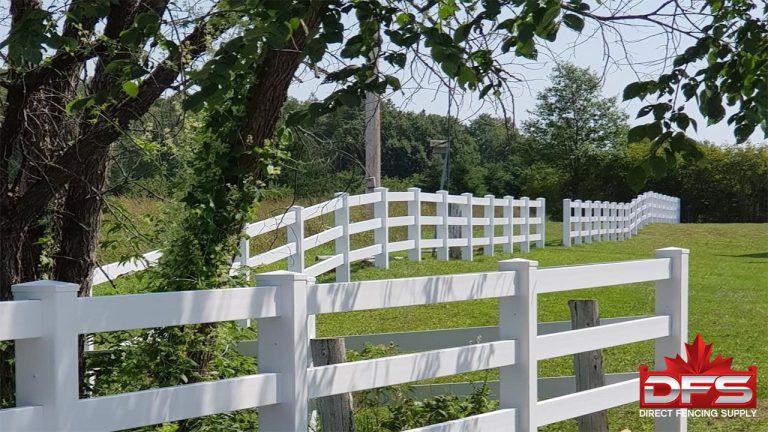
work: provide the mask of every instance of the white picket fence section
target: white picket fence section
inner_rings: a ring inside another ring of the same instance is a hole
[[[531,243],[540,248],[544,248],[545,238],[546,206],[544,198],[532,199],[525,197],[516,199],[510,196],[499,198],[490,195],[475,197],[470,193],[451,195],[446,191],[426,193],[415,187],[405,192],[393,192],[385,188],[377,188],[371,193],[351,196],[345,193],[338,193],[334,199],[307,207],[293,206],[284,214],[246,225],[244,229],[245,238],[240,242],[240,254],[233,263],[232,273],[242,267],[255,268],[287,259],[287,270],[312,276],[316,276],[336,270],[336,281],[349,281],[351,263],[374,257],[376,267],[388,268],[391,252],[407,251],[409,260],[420,261],[423,249],[436,249],[438,260],[449,260],[449,247],[461,247],[463,260],[472,260],[475,247],[483,246],[483,255],[492,256],[496,246],[503,245],[504,252],[512,253],[514,244],[519,244],[521,252],[529,252]],[[143,270],[157,262],[162,255],[162,251],[156,250],[145,254],[139,259],[100,266],[93,272],[93,285],[104,283],[126,274]],[[287,228],[287,243],[251,257],[250,238],[272,233],[281,228]],[[305,251],[331,242],[335,243],[334,255],[310,266],[305,261]],[[305,237],[305,223],[311,220],[331,213],[335,214],[333,226],[317,234]],[[374,210],[372,219],[350,222],[350,208],[372,204]],[[374,244],[357,249],[351,249],[350,236],[371,231],[374,235]],[[407,240],[389,241],[389,228],[408,227]],[[407,216],[390,216],[390,203],[407,202]],[[422,238],[422,227],[436,226],[437,238]],[[435,204],[436,215],[421,215],[423,202]],[[449,236],[450,226],[461,226],[460,235],[457,239]],[[450,205],[460,206],[460,216],[451,216],[449,210]],[[475,237],[473,228],[483,226],[483,234]],[[479,213],[482,208],[482,217],[475,217],[474,212]],[[501,235],[497,235],[497,227],[501,226]]]
[[[621,241],[636,235],[639,229],[649,224],[656,223],[676,224],[680,223],[680,199],[652,192],[646,192],[633,199],[628,203],[624,203],[563,199],[563,245],[569,248],[572,243],[578,244],[605,241]]]
[[[0,430],[17,432],[48,431],[103,431],[125,429],[243,409],[258,408],[261,431],[307,431],[309,399],[498,367],[500,407],[497,411],[415,430],[420,431],[535,431],[537,427],[639,400],[639,379],[617,380],[600,388],[539,400],[537,368],[539,360],[654,339],[656,367],[664,367],[664,357],[680,354],[687,336],[688,308],[688,250],[671,248],[657,250],[655,259],[569,267],[538,268],[538,262],[519,259],[501,261],[497,272],[389,280],[316,284],[306,275],[283,271],[257,275],[257,287],[98,297],[77,297],[77,285],[52,281],[39,281],[13,286],[14,301],[0,302],[0,340],[16,340],[17,407],[0,411]],[[84,399],[78,399],[78,334],[248,319],[259,319],[258,374],[223,380]],[[497,340],[470,345],[318,367],[309,366],[312,315],[481,299],[499,298],[499,322]],[[652,316],[602,324],[596,327],[539,334],[537,319],[537,298],[539,294],[642,282],[656,282],[656,313]],[[657,418],[657,431],[686,431],[685,418]]]

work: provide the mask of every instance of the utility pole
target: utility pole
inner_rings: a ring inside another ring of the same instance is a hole
[[[365,107],[365,143],[366,157],[365,170],[366,177],[365,182],[366,188],[366,192],[373,192],[373,189],[381,186],[381,115],[380,111],[381,97],[377,93],[371,92],[366,92]],[[379,52],[378,47],[373,49],[370,55],[370,60],[373,65],[374,73],[378,75],[378,56]]]

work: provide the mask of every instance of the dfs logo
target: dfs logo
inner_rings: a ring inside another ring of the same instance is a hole
[[[703,409],[726,408],[756,408],[756,393],[757,370],[756,366],[749,366],[747,371],[735,371],[731,369],[733,357],[723,358],[719,353],[714,360],[710,361],[713,345],[705,343],[698,334],[693,344],[686,344],[687,362],[679,355],[673,359],[665,357],[666,371],[649,371],[647,366],[640,366],[640,408],[699,408]]]

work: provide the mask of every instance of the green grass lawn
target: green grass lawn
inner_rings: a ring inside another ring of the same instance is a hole
[[[547,226],[547,248],[532,250],[525,258],[539,261],[540,267],[652,258],[655,249],[670,246],[690,248],[689,339],[700,333],[707,343],[714,343],[714,353],[734,357],[734,369],[743,369],[750,365],[758,365],[759,409],[758,419],[689,419],[691,431],[768,431],[768,225],[746,224],[710,224],[654,225],[644,228],[638,236],[622,242],[600,243],[563,248],[560,239],[560,224],[552,223]],[[469,302],[325,315],[318,317],[318,335],[329,336],[495,325],[499,319],[496,301]],[[654,313],[653,284],[648,283],[598,289],[539,295],[539,321],[568,320],[569,316],[567,300],[577,298],[590,298],[599,300],[601,318]],[[512,256],[500,254],[494,257],[476,257],[473,262],[461,261],[439,262],[428,257],[420,263],[392,259],[390,270],[359,268],[353,274],[354,280],[394,278],[470,272],[494,271],[498,261]],[[639,364],[652,364],[652,342],[644,342],[604,350],[606,372],[637,371]],[[610,410],[611,430],[652,431],[652,421],[638,418],[636,404]],[[572,357],[562,357],[539,363],[539,376],[572,375]],[[549,431],[576,431],[575,420],[545,427]],[[481,379],[487,374],[479,373],[469,376]],[[466,380],[466,375],[453,380]]]

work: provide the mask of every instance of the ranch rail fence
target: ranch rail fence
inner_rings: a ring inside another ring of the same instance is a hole
[[[680,223],[681,199],[652,192],[646,192],[633,199],[628,203],[624,203],[563,199],[563,243],[565,247],[570,247],[572,243],[579,244],[597,241],[621,241],[636,235],[639,229],[648,224],[657,223],[676,224]]]
[[[309,399],[488,369],[499,368],[499,410],[450,422],[414,429],[421,432],[452,431],[534,431],[538,427],[639,400],[639,378],[630,378],[585,391],[538,400],[538,361],[647,340],[655,340],[655,367],[664,368],[664,359],[684,352],[688,319],[688,250],[676,248],[657,249],[655,259],[539,269],[536,261],[517,259],[501,261],[496,272],[386,280],[314,284],[312,276],[283,271],[257,275],[257,287],[77,298],[78,285],[53,281],[39,281],[14,285],[14,301],[0,302],[0,340],[16,340],[16,408],[0,410],[0,430],[26,432],[45,430],[67,431],[102,431],[126,429],[231,411],[258,408],[261,431],[307,431]],[[258,373],[236,378],[99,397],[78,399],[78,335],[92,333],[249,319],[259,319]],[[493,298],[500,300],[497,340],[470,345],[325,366],[309,366],[312,316],[323,314]],[[582,329],[539,334],[536,302],[539,294],[655,281],[656,314]],[[657,431],[686,431],[685,417],[655,419]]]
[[[233,274],[243,267],[255,268],[287,259],[287,271],[316,276],[336,270],[336,281],[349,281],[351,264],[372,257],[376,267],[389,268],[390,253],[408,250],[408,260],[421,261],[422,249],[436,249],[438,260],[448,260],[450,247],[462,247],[461,259],[472,260],[475,247],[482,246],[484,255],[493,256],[496,245],[503,245],[504,252],[512,253],[514,244],[520,244],[521,252],[528,252],[532,242],[543,249],[545,240],[546,205],[544,198],[532,199],[525,197],[516,199],[510,196],[499,198],[490,195],[475,197],[470,193],[451,195],[446,191],[426,193],[417,188],[410,188],[405,192],[394,192],[384,188],[376,188],[373,192],[359,195],[339,193],[332,199],[309,207],[293,206],[286,213],[246,225],[239,249],[240,253],[231,266]],[[93,271],[93,285],[104,283],[126,274],[143,270],[156,263],[162,255],[160,249],[146,253],[139,259],[103,265]],[[287,228],[287,243],[251,257],[250,238],[272,233],[282,228]],[[335,254],[313,265],[307,266],[305,251],[334,241]],[[305,222],[331,213],[335,214],[333,226],[314,235],[305,236]],[[352,250],[350,243],[352,235],[373,231],[373,245]],[[367,220],[350,222],[350,208],[373,205],[373,217]],[[389,228],[407,227],[407,240],[391,242],[389,238]],[[390,203],[407,203],[407,216],[390,216]],[[436,238],[423,238],[422,227],[435,227]],[[422,204],[435,205],[435,215],[422,215]],[[460,226],[460,235],[454,239],[450,234],[450,226]],[[461,216],[453,216],[449,210],[451,204],[459,207]],[[482,235],[475,235],[475,227],[483,227]],[[482,210],[482,217],[475,217],[476,210]]]

